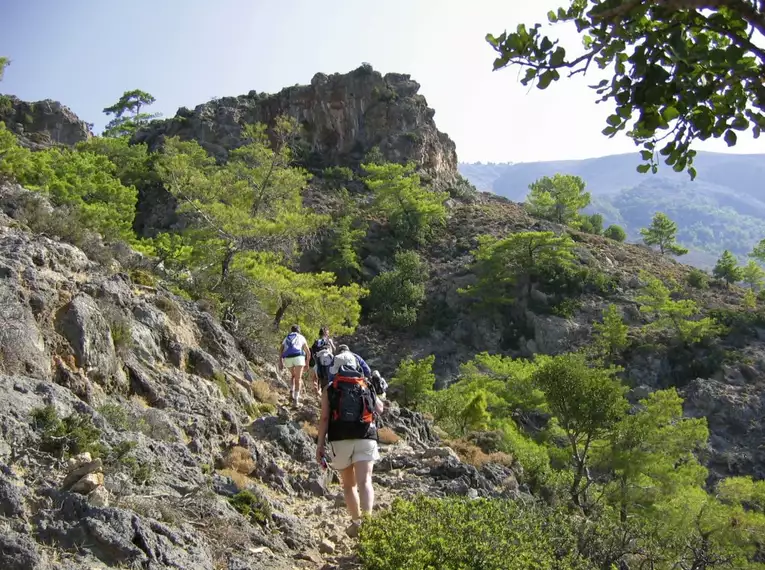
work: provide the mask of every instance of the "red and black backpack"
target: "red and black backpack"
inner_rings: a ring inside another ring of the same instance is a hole
[[[331,388],[328,392],[330,412],[330,439],[366,438],[370,435],[361,435],[375,422],[375,396],[363,375],[355,370],[342,367],[332,379]],[[333,434],[341,437],[332,438]]]

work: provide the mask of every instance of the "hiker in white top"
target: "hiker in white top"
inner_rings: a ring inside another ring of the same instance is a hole
[[[278,362],[278,369],[281,370],[285,367],[289,368],[291,373],[291,399],[296,408],[299,404],[299,400],[302,376],[304,370],[306,366],[307,359],[310,359],[311,352],[308,346],[305,337],[301,334],[299,325],[292,325],[291,331],[282,342],[280,348],[280,358]]]

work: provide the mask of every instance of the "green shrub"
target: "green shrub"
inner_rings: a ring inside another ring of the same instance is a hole
[[[90,417],[84,414],[73,413],[65,418],[60,418],[54,406],[49,405],[32,410],[31,415],[35,429],[40,433],[42,450],[60,457],[66,457],[89,451],[94,457],[104,454],[104,448],[100,443],[101,431],[94,426]]]
[[[128,431],[131,427],[131,420],[129,415],[124,407],[115,403],[106,403],[98,408],[97,411],[116,429],[120,431]]]
[[[480,569],[485,570],[512,570],[545,569],[568,570],[589,568],[577,553],[572,525],[567,524],[566,516],[539,507],[525,506],[510,500],[496,500],[436,499],[419,497],[411,502],[396,498],[389,510],[379,514],[368,524],[362,525],[360,533],[359,554],[366,570],[428,570],[432,569],[447,570]]]
[[[120,313],[116,311],[107,311],[107,318],[113,343],[116,349],[121,352],[126,350],[132,346],[132,331],[130,321]]]
[[[626,238],[626,233],[624,229],[620,226],[616,225],[610,225],[604,230],[603,235],[608,238],[618,242],[624,242]]]
[[[140,269],[134,269],[130,271],[129,275],[131,279],[135,284],[143,286],[152,287],[156,287],[156,277],[148,271]]]
[[[390,327],[401,328],[412,326],[417,320],[419,309],[425,299],[425,282],[427,278],[427,267],[416,251],[405,251],[395,254],[394,269],[382,273],[373,279],[370,284],[368,303],[371,309],[372,318]]]
[[[391,388],[395,388],[397,400],[404,406],[415,409],[424,403],[433,390],[436,378],[432,371],[432,366],[435,359],[434,355],[416,361],[410,358],[401,361],[390,383]]]
[[[269,502],[264,498],[248,490],[245,490],[238,493],[233,497],[229,498],[229,503],[241,514],[253,524],[264,526],[268,526],[271,518],[272,511]]]
[[[688,274],[686,279],[688,284],[692,287],[699,289],[704,290],[709,288],[709,277],[707,273],[697,268],[693,268]]]
[[[564,318],[572,318],[581,307],[581,303],[579,300],[570,298],[563,298],[551,307],[552,314]]]

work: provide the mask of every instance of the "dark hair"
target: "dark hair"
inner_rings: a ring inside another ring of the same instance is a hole
[[[319,337],[323,337],[328,335],[329,334],[328,327],[324,326],[320,328],[319,333]]]
[[[294,332],[301,333],[299,325],[296,324],[291,326],[291,332]]]

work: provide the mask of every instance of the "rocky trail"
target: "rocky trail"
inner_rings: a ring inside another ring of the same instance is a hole
[[[125,568],[229,569],[356,568],[355,541],[344,533],[349,522],[337,477],[326,477],[314,460],[318,398],[308,385],[300,410],[287,406],[288,386],[267,355],[250,350],[246,357],[236,340],[201,306],[174,294],[139,270],[140,258],[128,251],[106,268],[90,260],[81,249],[29,231],[10,216],[0,212],[0,303],[4,322],[0,330],[0,567],[7,570]],[[463,462],[442,443],[425,417],[388,401],[383,418],[382,457],[373,474],[378,509],[390,504],[396,497],[461,495],[473,497],[518,495],[518,486],[512,469],[490,463],[479,469]],[[7,213],[26,191],[15,186],[0,190],[0,202]]]

